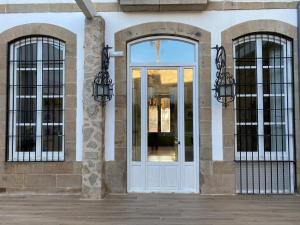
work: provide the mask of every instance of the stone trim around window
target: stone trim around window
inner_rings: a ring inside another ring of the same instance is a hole
[[[200,178],[201,190],[204,194],[208,191],[208,187],[210,172],[210,166],[212,158],[211,114],[211,36],[209,32],[193,26],[180,23],[166,22],[155,22],[142,24],[125,29],[115,34],[115,50],[124,52],[126,57],[116,58],[115,67],[116,74],[115,81],[115,110],[116,114],[115,121],[115,161],[106,162],[105,177],[106,181],[106,185],[108,192],[119,193],[127,193],[127,103],[127,43],[141,38],[159,35],[177,36],[193,40],[199,43],[199,81],[199,111],[200,117],[199,121],[200,133],[200,163],[201,167],[200,172]]]
[[[0,188],[2,192],[22,191],[39,192],[47,193],[52,192],[77,192],[81,191],[81,162],[76,162],[76,71],[76,41],[76,35],[67,29],[53,25],[41,23],[34,23],[30,24],[26,24],[14,27],[0,33],[0,74],[1,78],[0,85],[0,165]],[[28,162],[5,162],[6,146],[6,124],[7,102],[7,78],[8,74],[7,67],[7,62],[9,42],[19,38],[33,35],[47,35],[61,40],[65,42],[65,100],[64,111],[65,115],[64,119],[65,133],[65,162],[40,162],[36,163]]]
[[[294,102],[295,136],[296,160],[298,160],[296,164],[297,186],[299,191],[300,187],[300,142],[300,125],[299,102],[299,79],[297,75],[298,74],[297,35],[297,28],[287,23],[275,20],[255,20],[242,23],[229,28],[223,31],[221,35],[222,43],[226,50],[227,60],[227,71],[233,74],[234,70],[233,65],[233,40],[243,35],[249,34],[257,32],[270,32],[285,35],[293,40],[293,48],[294,60],[293,64],[294,68]],[[225,108],[223,107],[222,115],[223,119],[223,155],[224,161],[229,162],[233,162],[234,160],[235,143],[234,130],[235,123],[233,103],[228,106],[230,107]],[[232,164],[232,169],[234,172],[234,164]]]

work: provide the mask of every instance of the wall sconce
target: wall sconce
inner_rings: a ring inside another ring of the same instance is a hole
[[[215,91],[215,98],[216,98],[218,102],[222,103],[225,107],[227,107],[229,103],[234,101],[235,95],[235,80],[232,75],[228,72],[226,70],[226,53],[224,48],[225,47],[216,45],[217,46],[211,49],[216,49],[217,52],[215,62],[217,68],[216,79],[213,90]]]
[[[113,84],[108,71],[109,67],[109,63],[110,57],[109,58],[109,54],[108,50],[112,48],[107,45],[103,48],[102,53],[102,65],[101,70],[96,76],[93,83],[93,96],[95,101],[100,102],[101,106],[105,106],[106,102],[110,101],[112,99],[113,93],[113,88],[114,84]]]

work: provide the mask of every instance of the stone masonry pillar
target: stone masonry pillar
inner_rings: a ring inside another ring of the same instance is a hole
[[[101,70],[101,52],[104,45],[104,28],[105,30],[104,20],[100,17],[94,17],[94,19],[85,21],[85,46],[84,79],[83,102],[84,123],[83,126],[83,156],[82,179],[82,197],[88,199],[99,199],[103,198],[105,193],[104,182],[104,138],[105,110],[99,103],[95,102],[92,96],[92,83],[96,74]]]

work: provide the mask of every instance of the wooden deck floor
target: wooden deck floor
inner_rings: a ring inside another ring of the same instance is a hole
[[[166,194],[130,194],[123,196],[108,196],[105,200],[99,201],[93,201],[81,200],[79,196],[0,196],[0,224],[7,225],[15,224],[30,225],[124,225],[154,225],[158,224],[165,225],[236,225],[300,225],[300,196],[213,196]]]

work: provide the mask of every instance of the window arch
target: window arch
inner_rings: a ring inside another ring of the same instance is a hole
[[[294,98],[293,93],[293,75],[292,64],[293,60],[292,47],[292,41],[288,38],[277,34],[265,33],[255,33],[238,38],[234,40],[234,70],[237,86],[236,90],[235,115],[235,147],[235,159],[238,161],[237,192],[242,193],[289,193],[293,191],[294,148],[293,105]]]
[[[8,161],[64,161],[64,84],[65,62],[65,43],[58,39],[47,36],[29,36],[17,39],[9,43],[9,67],[8,90],[9,94],[8,105],[8,134],[7,138],[9,147],[8,150]]]
[[[153,37],[140,40],[130,43],[130,50],[129,48],[130,55],[130,59],[129,57],[130,64],[176,64],[180,63],[181,64],[196,64],[197,57],[196,48],[196,44],[190,40],[190,42],[183,38],[175,37],[162,36],[160,37]]]

